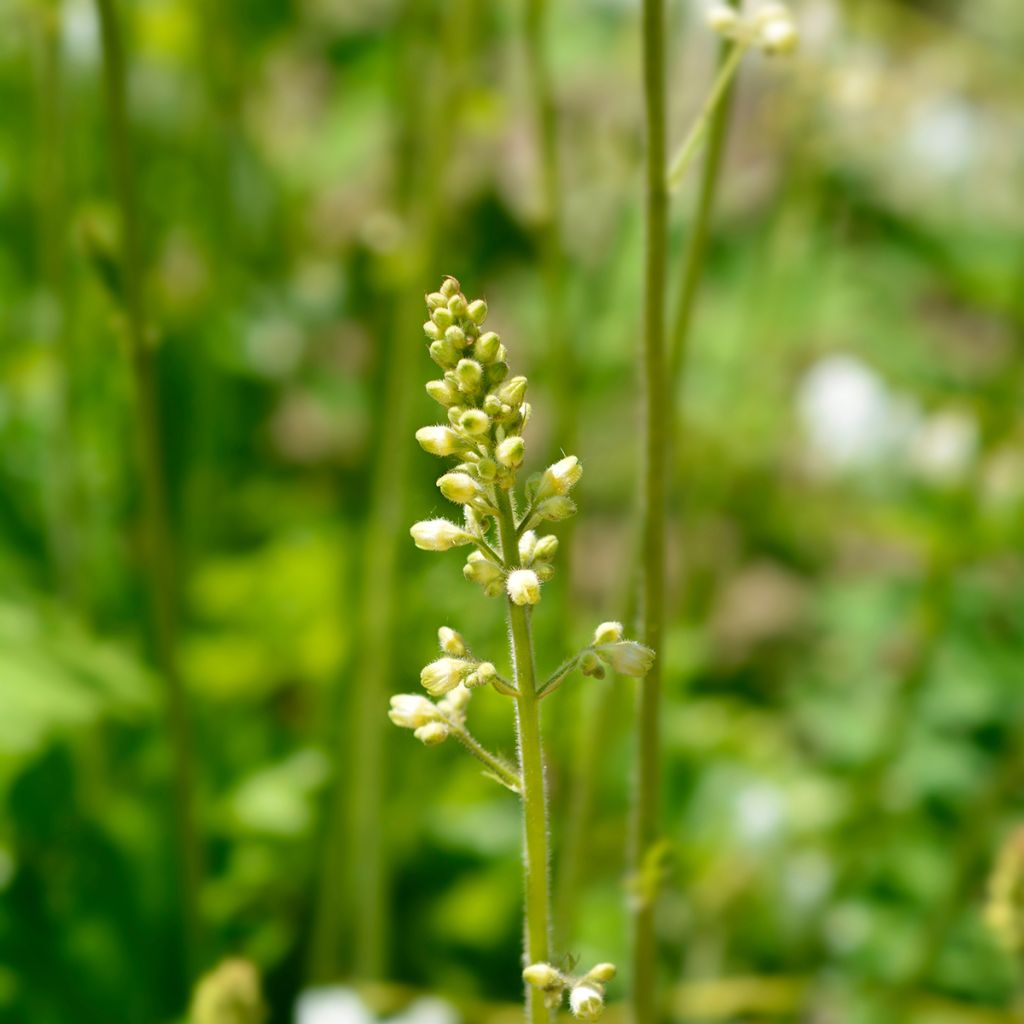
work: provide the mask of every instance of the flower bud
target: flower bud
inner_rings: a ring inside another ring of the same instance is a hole
[[[468,680],[472,678],[471,673],[465,682],[459,684],[440,700],[438,705],[444,714],[456,716],[463,713],[471,698],[472,694],[467,685]]]
[[[537,496],[541,499],[554,495],[566,495],[578,481],[582,475],[582,468],[576,456],[567,456],[545,469],[538,488]]]
[[[462,294],[455,294],[448,299],[448,309],[456,319],[466,318],[468,309],[467,301]]]
[[[477,340],[474,346],[474,356],[483,363],[491,363],[495,361],[500,347],[500,336],[492,330],[481,335]]]
[[[467,504],[479,495],[479,489],[475,480],[467,474],[462,472],[453,472],[444,475],[437,480],[437,485],[444,497],[455,503],[462,504]]]
[[[438,708],[426,697],[416,694],[398,694],[391,697],[388,715],[391,721],[398,727],[416,729],[439,718]]]
[[[725,4],[718,3],[712,6],[707,13],[706,20],[709,27],[714,31],[723,35],[732,35],[739,23],[739,17],[736,11]]]
[[[440,426],[429,426],[420,428],[415,432],[415,438],[426,452],[442,457],[455,454],[459,450],[460,444],[458,435],[448,427]]]
[[[487,432],[490,426],[490,420],[486,413],[478,409],[469,409],[462,414],[459,420],[459,425],[468,433],[472,435],[479,435]]]
[[[447,275],[440,288],[440,292],[448,299],[460,292],[461,287],[459,281],[455,278]]]
[[[655,651],[635,641],[621,641],[596,645],[595,649],[598,656],[619,674],[637,678],[645,676],[653,665],[655,658]]]
[[[461,683],[474,669],[474,663],[459,658],[443,657],[425,666],[421,671],[420,678],[421,683],[428,693],[435,697],[444,695]]]
[[[466,410],[466,407],[462,405],[453,405],[448,408],[447,413],[450,424],[455,427],[459,426],[459,422],[463,414]]]
[[[558,538],[552,534],[548,534],[538,539],[533,555],[534,561],[541,562],[550,562],[555,556],[557,552],[559,544]]]
[[[414,736],[427,746],[432,746],[440,744],[447,738],[449,730],[447,725],[443,722],[438,721],[427,724],[418,728],[414,732]]]
[[[436,341],[441,339],[443,335],[441,329],[432,321],[429,320],[423,324],[423,329],[426,336],[433,341]]]
[[[500,596],[504,590],[504,580],[502,570],[479,551],[474,551],[468,557],[463,570],[464,577],[469,581],[479,584],[483,589],[486,596],[493,597]]]
[[[485,413],[492,418],[500,417],[503,406],[495,394],[487,394],[484,399],[482,407]]]
[[[454,318],[451,313],[446,307],[442,306],[434,310],[431,314],[431,320],[440,330],[445,331],[453,324]]]
[[[527,530],[519,540],[518,545],[520,560],[524,565],[528,565],[532,563],[537,542],[536,534],[531,530]]]
[[[799,43],[799,33],[796,26],[792,20],[774,19],[763,26],[759,33],[759,43],[763,51],[769,55],[786,55],[795,51]]]
[[[604,999],[599,987],[584,982],[577,985],[570,991],[569,1002],[571,1011],[577,1019],[587,1022],[596,1021],[604,1011]]]
[[[441,626],[438,631],[439,644],[442,651],[446,654],[455,657],[462,657],[468,652],[463,638],[460,633],[446,626]]]
[[[550,581],[555,576],[555,568],[549,563],[537,563],[534,568],[539,580],[543,583]]]
[[[517,569],[510,573],[506,582],[506,587],[508,594],[514,603],[521,606],[528,605],[534,605],[540,601],[540,582],[535,572],[529,569]]]
[[[496,465],[493,460],[486,458],[482,458],[477,465],[477,473],[480,480],[486,483],[493,481],[496,477],[497,469]]]
[[[454,547],[470,543],[474,540],[471,535],[464,530],[448,520],[440,518],[415,523],[409,531],[417,548],[428,551],[446,551]]]
[[[459,350],[465,347],[466,343],[466,336],[462,328],[456,325],[452,325],[445,330],[444,339],[453,346],[454,349]]]
[[[592,651],[587,650],[580,656],[579,667],[583,675],[600,679],[605,677],[605,670],[598,656]]]
[[[429,347],[429,353],[434,362],[443,369],[452,369],[458,361],[458,354],[456,349],[445,339],[433,341]]]
[[[477,665],[475,674],[477,677],[479,685],[488,685],[496,678],[497,672],[493,663],[487,662],[482,662]]]
[[[501,387],[498,392],[498,396],[502,402],[513,407],[520,405],[525,395],[528,382],[527,378],[523,376],[516,376],[506,381]]]
[[[509,370],[508,364],[504,360],[504,351],[501,347],[495,361],[488,365],[486,369],[485,375],[488,386],[492,387],[501,383],[507,377]]]
[[[483,369],[479,363],[470,359],[464,358],[459,360],[455,370],[460,389],[471,392],[480,386],[483,376]]]
[[[509,468],[515,468],[522,464],[525,457],[525,440],[520,436],[512,436],[507,438],[498,445],[495,451],[495,457],[500,464]]]
[[[459,401],[459,395],[457,390],[448,380],[431,380],[426,383],[425,388],[429,396],[441,405],[447,407],[451,406]]]
[[[562,974],[552,965],[545,963],[535,963],[526,967],[522,973],[523,980],[533,987],[543,990],[564,987],[564,980]]]
[[[617,966],[611,963],[606,962],[595,965],[591,970],[587,972],[586,979],[595,981],[602,984],[612,981],[617,973]]]
[[[431,312],[439,307],[447,305],[447,299],[445,295],[440,292],[434,292],[426,295],[426,303],[428,308]]]
[[[484,299],[477,299],[470,303],[467,308],[467,315],[475,324],[479,325],[483,323],[487,315],[488,308]]]
[[[595,630],[593,643],[598,644],[603,644],[616,643],[622,639],[624,628],[620,622],[614,621],[602,622]]]
[[[560,521],[570,517],[576,512],[576,505],[570,498],[560,495],[556,495],[542,500],[536,505],[535,512],[541,519],[551,521]]]

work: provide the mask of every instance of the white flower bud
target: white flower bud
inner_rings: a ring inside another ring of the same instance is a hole
[[[552,965],[545,963],[534,963],[526,967],[522,973],[523,980],[533,987],[543,990],[549,990],[555,988],[564,987],[565,982],[561,973]]]
[[[441,331],[445,331],[454,323],[454,318],[450,311],[446,307],[442,306],[434,310],[431,314],[431,320]]]
[[[425,296],[428,309],[432,312],[434,309],[447,304],[447,297],[440,292],[433,292]]]
[[[477,665],[475,673],[478,685],[488,685],[497,677],[497,672],[493,663],[487,662],[482,662]]]
[[[537,543],[537,537],[533,530],[527,530],[519,540],[518,548],[520,559],[523,565],[528,565],[533,561],[535,548]]]
[[[517,569],[510,573],[506,582],[506,589],[513,602],[518,605],[534,605],[540,601],[540,582],[535,572],[529,569]]]
[[[458,435],[449,427],[439,426],[420,427],[415,434],[415,438],[424,450],[432,454],[442,457],[455,454],[459,450],[460,444]]]
[[[474,670],[474,664],[463,659],[447,657],[443,657],[428,664],[421,670],[420,679],[422,685],[433,697],[442,696],[460,684]]]
[[[480,386],[483,376],[482,366],[474,360],[464,358],[459,360],[455,372],[461,390],[473,391]]]
[[[414,732],[414,736],[427,746],[432,746],[440,744],[447,738],[449,730],[445,723],[439,721],[427,724],[418,728]]]
[[[426,336],[432,341],[439,341],[443,336],[441,329],[431,320],[429,320],[423,324],[423,329]]]
[[[472,435],[480,435],[487,432],[490,426],[490,420],[486,413],[479,409],[468,409],[463,413],[459,419],[459,424],[463,430]]]
[[[587,972],[586,979],[595,981],[602,984],[613,980],[617,973],[617,968],[615,964],[608,962],[596,964],[591,970]]]
[[[555,556],[557,552],[559,544],[558,538],[552,534],[548,534],[543,537],[539,538],[533,552],[533,557],[535,562],[550,562]]]
[[[537,494],[539,499],[556,495],[565,496],[578,481],[582,474],[582,468],[576,456],[567,456],[546,469],[542,475]]]
[[[570,1008],[573,1014],[577,1019],[588,1022],[596,1020],[600,1017],[604,1009],[603,995],[597,986],[584,983],[580,983],[571,990],[569,998]]]
[[[447,626],[441,626],[438,631],[439,646],[444,653],[456,657],[463,657],[467,652],[467,647],[461,634]]]
[[[739,17],[735,9],[724,4],[719,3],[712,6],[707,12],[706,19],[708,26],[714,31],[723,35],[732,35],[739,24]]]
[[[467,558],[464,574],[469,581],[479,583],[483,585],[495,581],[501,581],[503,576],[502,570],[489,559],[481,551],[474,551]]]
[[[549,521],[560,521],[568,518],[575,514],[577,505],[569,498],[562,495],[555,495],[539,502],[535,508],[535,512],[541,519]]]
[[[448,299],[448,309],[455,318],[466,318],[468,311],[468,307],[467,302],[464,296],[460,294],[455,294]]]
[[[459,293],[462,287],[459,282],[454,276],[446,276],[439,290],[442,295],[445,296],[446,300]]]
[[[525,440],[519,436],[513,436],[505,439],[495,448],[495,457],[500,464],[509,468],[515,468],[522,464],[525,456]]]
[[[595,630],[593,643],[598,644],[603,644],[616,643],[622,639],[624,628],[620,622],[614,621],[602,622]]]
[[[458,354],[456,350],[447,340],[442,339],[433,341],[429,348],[429,353],[434,362],[443,369],[452,369],[456,364],[458,360]]]
[[[479,325],[483,323],[486,317],[488,309],[486,302],[482,299],[478,299],[468,304],[467,311],[467,315],[475,324]]]
[[[771,55],[782,55],[789,54],[795,51],[799,43],[799,33],[796,26],[792,20],[774,19],[767,22],[759,31],[759,44],[765,53]]]
[[[473,538],[464,530],[448,520],[440,518],[418,522],[411,527],[410,532],[415,544],[419,549],[427,551],[447,551],[454,547],[471,543]]]
[[[655,651],[635,641],[621,641],[596,646],[597,653],[616,673],[637,678],[645,676],[653,665],[655,658]]]
[[[416,729],[424,725],[437,720],[440,716],[437,707],[426,697],[416,694],[398,694],[391,697],[388,715],[391,721],[398,727]]]
[[[445,329],[444,340],[453,346],[456,350],[464,348],[466,344],[466,336],[461,327],[454,324]]]
[[[460,504],[466,504],[474,500],[479,495],[479,488],[475,480],[465,472],[452,472],[444,475],[436,481],[442,495],[451,501]]]
[[[428,381],[424,387],[429,396],[441,405],[445,407],[451,406],[459,401],[459,395],[457,390],[449,381],[441,379]]]
[[[500,336],[492,330],[481,335],[477,340],[474,346],[474,357],[483,363],[493,363],[497,357],[500,347]]]
[[[528,382],[526,377],[522,376],[516,376],[504,382],[498,392],[498,396],[504,404],[515,407],[521,404],[525,395]],[[493,364],[496,366],[501,364]]]
[[[466,683],[460,683],[439,701],[439,708],[448,715],[461,715],[470,701],[472,694]],[[467,679],[472,678],[471,674]]]

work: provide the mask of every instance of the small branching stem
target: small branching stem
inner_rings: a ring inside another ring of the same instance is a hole
[[[448,720],[448,724],[452,735],[462,744],[465,749],[487,767],[488,771],[506,787],[516,793],[521,793],[522,787],[520,776],[503,760],[487,750],[463,727]]]
[[[548,835],[543,753],[541,741],[539,705],[529,611],[508,599],[508,615],[515,680],[519,694],[516,701],[524,840],[524,887],[525,919],[524,924],[525,964],[547,962],[549,958],[550,914],[550,898],[548,874]],[[518,542],[515,519],[509,494],[498,488],[498,521],[503,556],[508,569],[518,563]],[[540,994],[526,985],[527,1021],[531,1024],[547,1024],[551,1016]]]

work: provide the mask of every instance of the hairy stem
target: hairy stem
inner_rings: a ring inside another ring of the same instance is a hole
[[[548,962],[550,939],[550,898],[548,874],[548,834],[543,752],[541,740],[539,702],[529,611],[508,598],[508,615],[515,680],[519,694],[516,700],[524,843],[524,963]],[[508,492],[498,489],[498,520],[502,551],[506,567],[511,568],[518,564],[518,547],[514,515]],[[526,986],[526,1020],[532,1024],[547,1024],[551,1015],[539,993]]]
[[[464,727],[449,723],[451,732],[467,751],[480,761],[501,783],[514,792],[521,793],[521,780],[514,770],[500,758],[484,748]]]
[[[665,374],[665,301],[667,238],[665,55],[664,0],[644,0],[642,25],[646,141],[644,330],[642,355],[645,392],[643,510],[642,515],[642,641],[648,646],[660,652],[663,628],[665,575],[665,453],[668,436],[667,393]],[[660,787],[660,708],[662,681],[661,657],[639,686],[636,748],[635,801],[631,832],[632,869],[637,879],[658,836]],[[652,1024],[656,1015],[656,980],[655,899],[646,886],[636,886],[631,906],[632,970],[632,1005],[634,1024]]]
[[[124,51],[115,0],[96,0],[101,29],[113,177],[122,223],[122,267],[130,365],[135,392],[137,421],[135,435],[141,480],[146,547],[145,562],[151,631],[157,663],[167,687],[169,732],[173,756],[173,811],[180,879],[186,961],[190,975],[198,965],[202,933],[199,900],[202,872],[201,844],[195,820],[191,735],[186,696],[177,658],[177,584],[174,571],[175,556],[162,451],[162,439],[153,351],[146,337],[146,319],[142,283],[142,257],[133,151],[127,116]]]

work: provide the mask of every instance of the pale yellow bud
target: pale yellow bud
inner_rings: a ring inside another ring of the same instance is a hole
[[[577,985],[571,990],[569,1000],[571,1011],[576,1018],[586,1022],[595,1021],[602,1015],[604,1008],[603,995],[598,986],[588,984],[584,982]]]
[[[448,726],[443,722],[438,721],[427,724],[418,728],[414,732],[414,736],[427,746],[433,746],[444,742],[448,735],[449,731]]]
[[[398,694],[391,697],[388,715],[391,721],[397,726],[404,728],[416,729],[439,718],[438,708],[426,697],[416,694]]]
[[[441,405],[447,407],[451,406],[459,401],[459,394],[456,388],[447,380],[429,380],[424,387],[428,395]]]
[[[440,518],[418,522],[411,527],[410,533],[417,547],[422,550],[431,551],[447,551],[454,547],[472,543],[473,537],[463,529],[448,520]]]
[[[576,456],[567,456],[546,469],[543,474],[538,488],[537,497],[541,499],[551,496],[558,495],[563,496],[567,494],[578,481],[582,474],[582,468]]]
[[[611,621],[601,623],[595,630],[593,643],[602,644],[615,643],[621,640],[624,632],[624,626],[619,622]]]
[[[739,25],[739,16],[734,9],[724,4],[715,4],[708,10],[706,18],[708,26],[716,32],[725,35],[731,35]]]
[[[456,454],[460,447],[460,440],[457,434],[449,427],[439,426],[426,426],[418,429],[415,434],[416,439],[424,450],[432,454],[442,457]]]
[[[457,364],[455,372],[461,389],[471,392],[480,386],[483,376],[482,366],[474,360],[462,358]]]
[[[475,324],[479,325],[483,323],[486,317],[488,309],[486,302],[482,299],[477,299],[470,303],[467,308],[467,315]]]
[[[456,294],[449,298],[448,305],[448,309],[455,318],[465,318],[468,313],[468,306],[465,297],[460,294]]]
[[[495,361],[501,348],[499,335],[494,332],[486,332],[479,337],[474,346],[474,357],[483,363],[491,363]]]
[[[464,683],[460,683],[439,701],[439,708],[446,714],[452,716],[462,715],[472,696],[471,691],[468,687],[468,682],[472,677],[472,673]]]
[[[446,300],[459,293],[461,289],[459,281],[454,277],[447,275],[439,290],[442,295],[445,296]]]
[[[431,314],[431,320],[441,331],[445,331],[454,323],[454,318],[451,312],[445,307],[438,307]]]
[[[443,657],[428,664],[421,670],[420,679],[422,685],[433,697],[442,696],[460,684],[474,669],[474,663],[459,658]]]
[[[431,312],[435,309],[441,306],[445,306],[447,303],[447,297],[440,292],[434,292],[426,295],[426,303],[428,308]]]
[[[506,582],[507,592],[514,603],[521,606],[538,604],[540,597],[540,582],[535,572],[529,569],[517,569],[510,573]]]
[[[572,499],[562,495],[554,495],[539,502],[535,508],[535,514],[541,519],[554,522],[566,519],[575,514],[576,506]]]
[[[511,436],[499,443],[495,450],[495,457],[500,464],[509,468],[515,468],[522,464],[525,456],[525,442],[521,436]]]
[[[474,500],[479,495],[479,488],[475,480],[465,472],[453,472],[444,475],[436,481],[441,492],[448,500],[460,504],[466,504]]]
[[[526,967],[522,973],[523,980],[533,987],[543,990],[549,990],[554,988],[563,987],[565,983],[562,974],[554,967],[547,963],[534,963]]]
[[[586,978],[603,984],[612,981],[617,973],[617,966],[612,963],[606,962],[595,965],[591,970],[587,972]]]
[[[559,544],[558,538],[552,534],[539,538],[533,552],[534,561],[539,562],[549,562],[554,558],[557,552]]]
[[[459,420],[459,425],[468,433],[475,436],[486,433],[490,426],[490,420],[486,413],[479,409],[469,409],[462,414]]]
[[[447,626],[441,626],[438,631],[438,638],[440,647],[443,652],[448,655],[459,658],[463,657],[467,652],[467,647],[461,634]]]
[[[520,539],[518,545],[520,560],[524,565],[528,565],[533,561],[537,540],[536,534],[531,530],[527,530]]]

